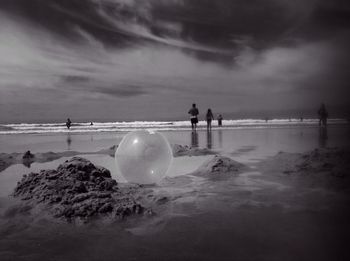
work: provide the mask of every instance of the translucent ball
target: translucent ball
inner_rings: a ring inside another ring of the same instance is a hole
[[[150,184],[159,182],[166,174],[172,161],[172,150],[166,138],[161,134],[157,132],[141,130],[142,131],[134,131],[129,133],[123,138],[118,147],[115,154],[115,158],[116,164],[124,178],[129,182],[144,184]]]

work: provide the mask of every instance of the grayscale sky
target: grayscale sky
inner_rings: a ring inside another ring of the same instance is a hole
[[[272,116],[277,117],[311,115],[324,101],[333,117],[348,116],[350,68],[350,4],[347,0],[140,0],[0,0],[0,122],[40,122],[63,121],[70,116],[74,121],[155,120],[186,119],[188,110],[193,102],[197,103],[202,114],[209,106],[215,112],[234,118]]]

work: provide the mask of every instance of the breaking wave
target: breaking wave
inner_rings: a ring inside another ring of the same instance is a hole
[[[71,132],[75,133],[102,132],[128,132],[134,130],[149,129],[163,131],[190,130],[191,126],[189,121],[136,121],[132,122],[94,122],[92,126],[90,122],[82,123],[73,123],[69,131],[64,123],[42,123],[38,124],[32,123],[25,123],[0,125],[0,134],[30,134],[53,133],[64,133]],[[249,128],[271,128],[297,126],[318,126],[318,119],[305,119],[302,121],[299,119],[275,119],[266,121],[258,119],[242,119],[238,120],[223,120],[223,125],[222,129]],[[342,119],[330,119],[328,123],[332,125],[337,124],[347,124],[349,121]],[[198,125],[199,129],[205,129],[206,125],[206,121],[199,121]],[[214,130],[216,127],[216,123],[214,120],[213,125]]]

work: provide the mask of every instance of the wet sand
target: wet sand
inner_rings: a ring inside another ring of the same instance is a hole
[[[195,147],[208,148],[222,152],[240,154],[242,149],[249,149],[251,153],[243,153],[250,157],[258,156],[263,157],[275,155],[278,151],[293,152],[301,152],[313,149],[317,147],[336,147],[350,144],[350,125],[333,125],[328,127],[326,132],[322,131],[317,127],[298,126],[294,127],[268,128],[225,129],[212,131],[210,135],[204,130],[199,130],[195,136],[189,131],[164,131],[162,132],[168,139],[171,144],[177,144]],[[125,133],[92,133],[80,134],[36,134],[0,135],[0,153],[23,153],[28,150],[34,153],[73,151],[86,152],[97,151],[108,148],[120,142]]]
[[[348,187],[340,189],[324,186],[316,176],[311,185],[302,172],[297,175],[284,173],[290,159],[302,157],[302,153],[321,147],[348,147],[348,129],[336,129],[328,128],[327,140],[315,129],[256,130],[249,132],[212,132],[211,149],[244,164],[248,167],[242,172],[224,179],[213,180],[205,177],[191,174],[206,161],[212,159],[214,155],[198,156],[184,156],[176,158],[167,178],[158,185],[150,188],[154,194],[168,198],[154,209],[155,215],[133,218],[108,224],[98,221],[79,226],[56,221],[44,216],[35,216],[8,212],[8,205],[16,205],[17,201],[2,194],[0,205],[0,260],[7,260],[257,260],[348,260],[350,256],[347,246],[350,228],[349,193]],[[113,158],[106,155],[91,154],[82,156],[111,170],[112,174],[119,182],[123,180],[115,169]],[[20,178],[21,164],[15,164],[0,173],[0,179],[15,174],[14,180]],[[192,139],[190,132],[181,141],[181,135],[170,133],[168,138],[172,143],[191,145]],[[33,163],[29,171],[36,171],[42,168],[53,168],[66,159],[62,158],[48,163]],[[209,147],[205,131],[198,134],[199,142],[193,145]],[[336,177],[338,182],[343,183],[348,177]],[[282,159],[277,153],[282,150],[286,152]],[[110,138],[104,137],[99,144],[108,145],[104,143]],[[222,141],[220,146],[220,134]]]

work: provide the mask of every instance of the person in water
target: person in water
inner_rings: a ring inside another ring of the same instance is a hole
[[[214,118],[213,114],[210,108],[209,108],[206,115],[207,126],[207,130],[210,131],[211,129],[211,123]]]
[[[190,114],[191,125],[192,129],[193,130],[195,131],[197,126],[198,120],[198,116],[199,112],[197,108],[196,109],[196,104],[192,104],[192,108],[190,109],[188,113]]]
[[[319,122],[319,126],[327,126],[328,111],[327,113],[327,111],[324,103],[322,103],[320,109],[318,110]]]
[[[218,126],[221,127],[222,125],[222,123],[223,117],[220,113],[217,120],[218,120]]]
[[[69,130],[71,126],[71,124],[72,123],[69,117],[66,122],[66,125]]]

